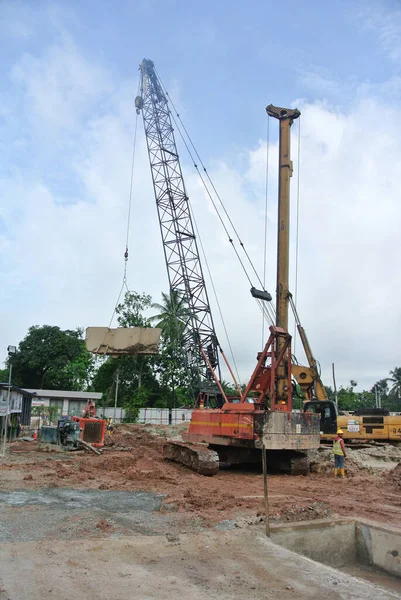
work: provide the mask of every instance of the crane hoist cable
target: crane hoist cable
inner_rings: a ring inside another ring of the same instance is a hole
[[[218,309],[230,352],[236,372],[239,383],[240,382],[240,378],[238,369],[227,328],[225,322],[220,304],[211,272],[203,244],[202,239],[199,233],[199,229],[197,223],[191,203],[190,202],[190,207],[195,228],[196,233],[199,241],[202,253],[204,260],[211,284],[213,292]]]
[[[204,178],[201,173],[189,146],[182,132],[179,124],[175,118],[173,113],[171,113],[172,120],[181,138],[199,176],[220,221],[227,235],[228,240],[232,246],[239,262],[252,288],[254,287],[249,274],[242,260],[224,221],[219,211],[215,201],[208,187]],[[270,306],[266,308],[270,324],[274,324],[274,306]],[[259,281],[262,285],[261,279],[257,276]],[[165,92],[166,96],[169,93]],[[241,241],[242,248],[244,247]]]
[[[266,158],[265,181],[265,204],[264,227],[264,235],[263,268],[263,289],[267,288],[266,287],[266,275],[267,253],[267,241],[268,219],[268,203],[269,181],[269,153],[270,131],[270,117],[271,116],[267,115],[266,147]],[[263,314],[262,319],[262,347],[265,339],[264,335],[265,323],[265,318]]]
[[[157,76],[165,94],[169,99],[169,104],[172,106],[186,136],[195,153],[204,172],[224,212],[253,271],[259,283],[264,289],[262,281],[252,261],[224,204],[196,148],[190,135],[183,122],[177,109],[159,75],[155,69]],[[187,142],[172,112],[171,113],[172,118],[177,128],[191,159],[212,202],[214,208],[223,226],[229,241],[235,250],[238,259],[250,283],[251,280],[239,255],[237,250],[234,245],[234,242],[221,216],[203,177]]]
[[[115,314],[121,298],[122,293],[125,287],[126,293],[130,291],[127,284],[127,268],[129,256],[129,239],[131,215],[133,188],[134,174],[136,151],[136,146],[138,123],[138,114],[136,114],[135,124],[134,128],[133,145],[131,164],[130,186],[129,191],[129,197],[127,219],[125,248],[124,255],[124,267],[122,284],[117,299],[109,324],[109,328],[111,327]],[[139,92],[140,86],[140,82],[138,82],[138,88],[137,95]]]
[[[301,116],[298,120],[298,138],[297,161],[297,189],[296,212],[296,245],[295,272],[295,283],[294,304],[295,309],[297,305],[298,291],[298,273],[299,251],[299,229],[300,207],[300,169],[301,147]],[[296,331],[297,333],[296,322],[294,325],[294,335],[293,348],[294,354],[296,347]]]

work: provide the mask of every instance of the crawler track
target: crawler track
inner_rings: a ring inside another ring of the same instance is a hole
[[[219,472],[219,457],[217,453],[200,444],[195,444],[176,442],[167,442],[163,447],[163,458],[182,464],[203,475],[207,475],[212,476]]]

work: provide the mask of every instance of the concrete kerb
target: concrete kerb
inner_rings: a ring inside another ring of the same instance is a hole
[[[288,581],[291,587],[302,596],[305,581],[309,582],[311,590],[316,585],[324,585],[327,591],[326,598],[335,597],[344,600],[387,600],[393,598],[400,598],[399,594],[348,574],[340,571],[331,566],[322,563],[279,545],[274,541],[259,533],[256,538],[258,542],[265,550],[265,559],[269,559],[269,554],[273,553],[275,562],[288,565]],[[287,526],[278,526],[274,525],[273,528],[284,528]],[[345,525],[352,525],[352,520]],[[314,525],[302,523],[298,525]],[[309,529],[305,526],[304,530]]]
[[[273,542],[297,553],[329,566],[339,568],[343,566],[357,563],[377,567],[394,576],[401,577],[401,529],[364,519],[345,517],[336,519],[272,525],[271,530],[271,538]]]

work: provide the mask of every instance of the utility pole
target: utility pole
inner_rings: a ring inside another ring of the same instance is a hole
[[[288,332],[289,278],[289,236],[290,214],[290,180],[293,170],[293,166],[290,156],[291,125],[301,114],[299,110],[282,108],[270,105],[265,109],[268,115],[279,120],[280,124],[279,143],[279,191],[278,214],[277,259],[276,312],[276,326]],[[277,378],[276,405],[287,404],[288,392],[288,386],[287,365],[285,361],[281,361],[277,368]],[[280,354],[284,344],[284,338],[280,335],[277,340],[276,354]],[[287,361],[291,361],[291,356],[288,356]]]
[[[338,410],[338,401],[336,384],[335,373],[335,366],[333,361],[332,365],[332,369],[333,383],[334,391],[335,403]]]
[[[12,364],[10,360],[11,355],[15,355],[17,350],[15,346],[8,346],[7,350],[9,359],[9,377],[8,386],[7,399],[6,412],[4,418],[4,428],[3,445],[2,456],[5,457],[5,453],[7,436],[7,428],[8,416],[10,404],[11,381],[12,375]]]
[[[116,381],[115,394],[114,413],[114,424],[116,421],[116,413],[118,396],[119,378],[119,370],[117,367],[116,376]]]

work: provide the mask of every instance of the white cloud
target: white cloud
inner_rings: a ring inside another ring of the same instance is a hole
[[[0,33],[4,39],[8,37],[18,40],[25,40],[31,36],[37,24],[37,15],[33,7],[25,2],[16,0],[3,0],[0,5]]]
[[[70,130],[76,126],[83,117],[87,116],[104,95],[112,90],[112,77],[102,68],[84,59],[79,52],[69,35],[63,34],[59,42],[49,47],[42,56],[35,56],[26,52],[11,71],[11,78],[17,86],[25,87],[25,106],[26,114],[30,118],[32,126],[54,130],[59,129]]]
[[[401,11],[399,7],[395,8],[389,1],[376,1],[369,2],[358,2],[354,17],[359,26],[363,26],[367,30],[374,32],[383,51],[394,63],[399,63],[401,59]]]
[[[2,291],[0,302],[4,319],[0,337],[0,348],[19,341],[30,325],[48,323],[68,327],[108,324],[121,285],[134,121],[133,97],[136,90],[136,81],[116,81],[103,67],[86,60],[71,40],[66,37],[42,55],[23,56],[11,71],[14,90],[24,104],[32,153],[43,156],[33,169],[22,163],[0,181],[1,209],[0,248],[4,257],[1,267]],[[343,111],[324,104],[302,102],[301,198],[299,276],[299,311],[317,358],[321,361],[326,382],[330,382],[331,361],[336,362],[338,382],[345,384],[351,377],[367,388],[398,364],[401,349],[398,334],[401,315],[398,298],[401,286],[399,251],[400,195],[401,131],[396,108],[381,98],[379,89],[371,98],[361,92]],[[186,181],[243,381],[249,376],[261,345],[261,316],[249,292],[249,286],[199,180],[190,167],[184,164]],[[221,157],[213,163],[210,172],[247,249],[260,274],[263,268],[265,145],[255,140],[255,148],[243,149],[237,163],[244,165],[235,170]],[[158,301],[161,291],[167,289],[167,280],[143,133],[138,136],[127,283],[133,290],[149,292]],[[277,146],[272,143],[270,158],[268,289],[274,293]],[[75,184],[67,193],[50,182],[48,174],[56,168]],[[213,295],[208,286],[222,347],[227,350]],[[67,149],[60,157],[47,140],[55,139]],[[293,204],[296,197],[296,176],[292,185]],[[39,125],[49,135],[38,136]],[[296,164],[296,142],[294,138],[293,159]],[[294,269],[290,279],[294,290]]]

